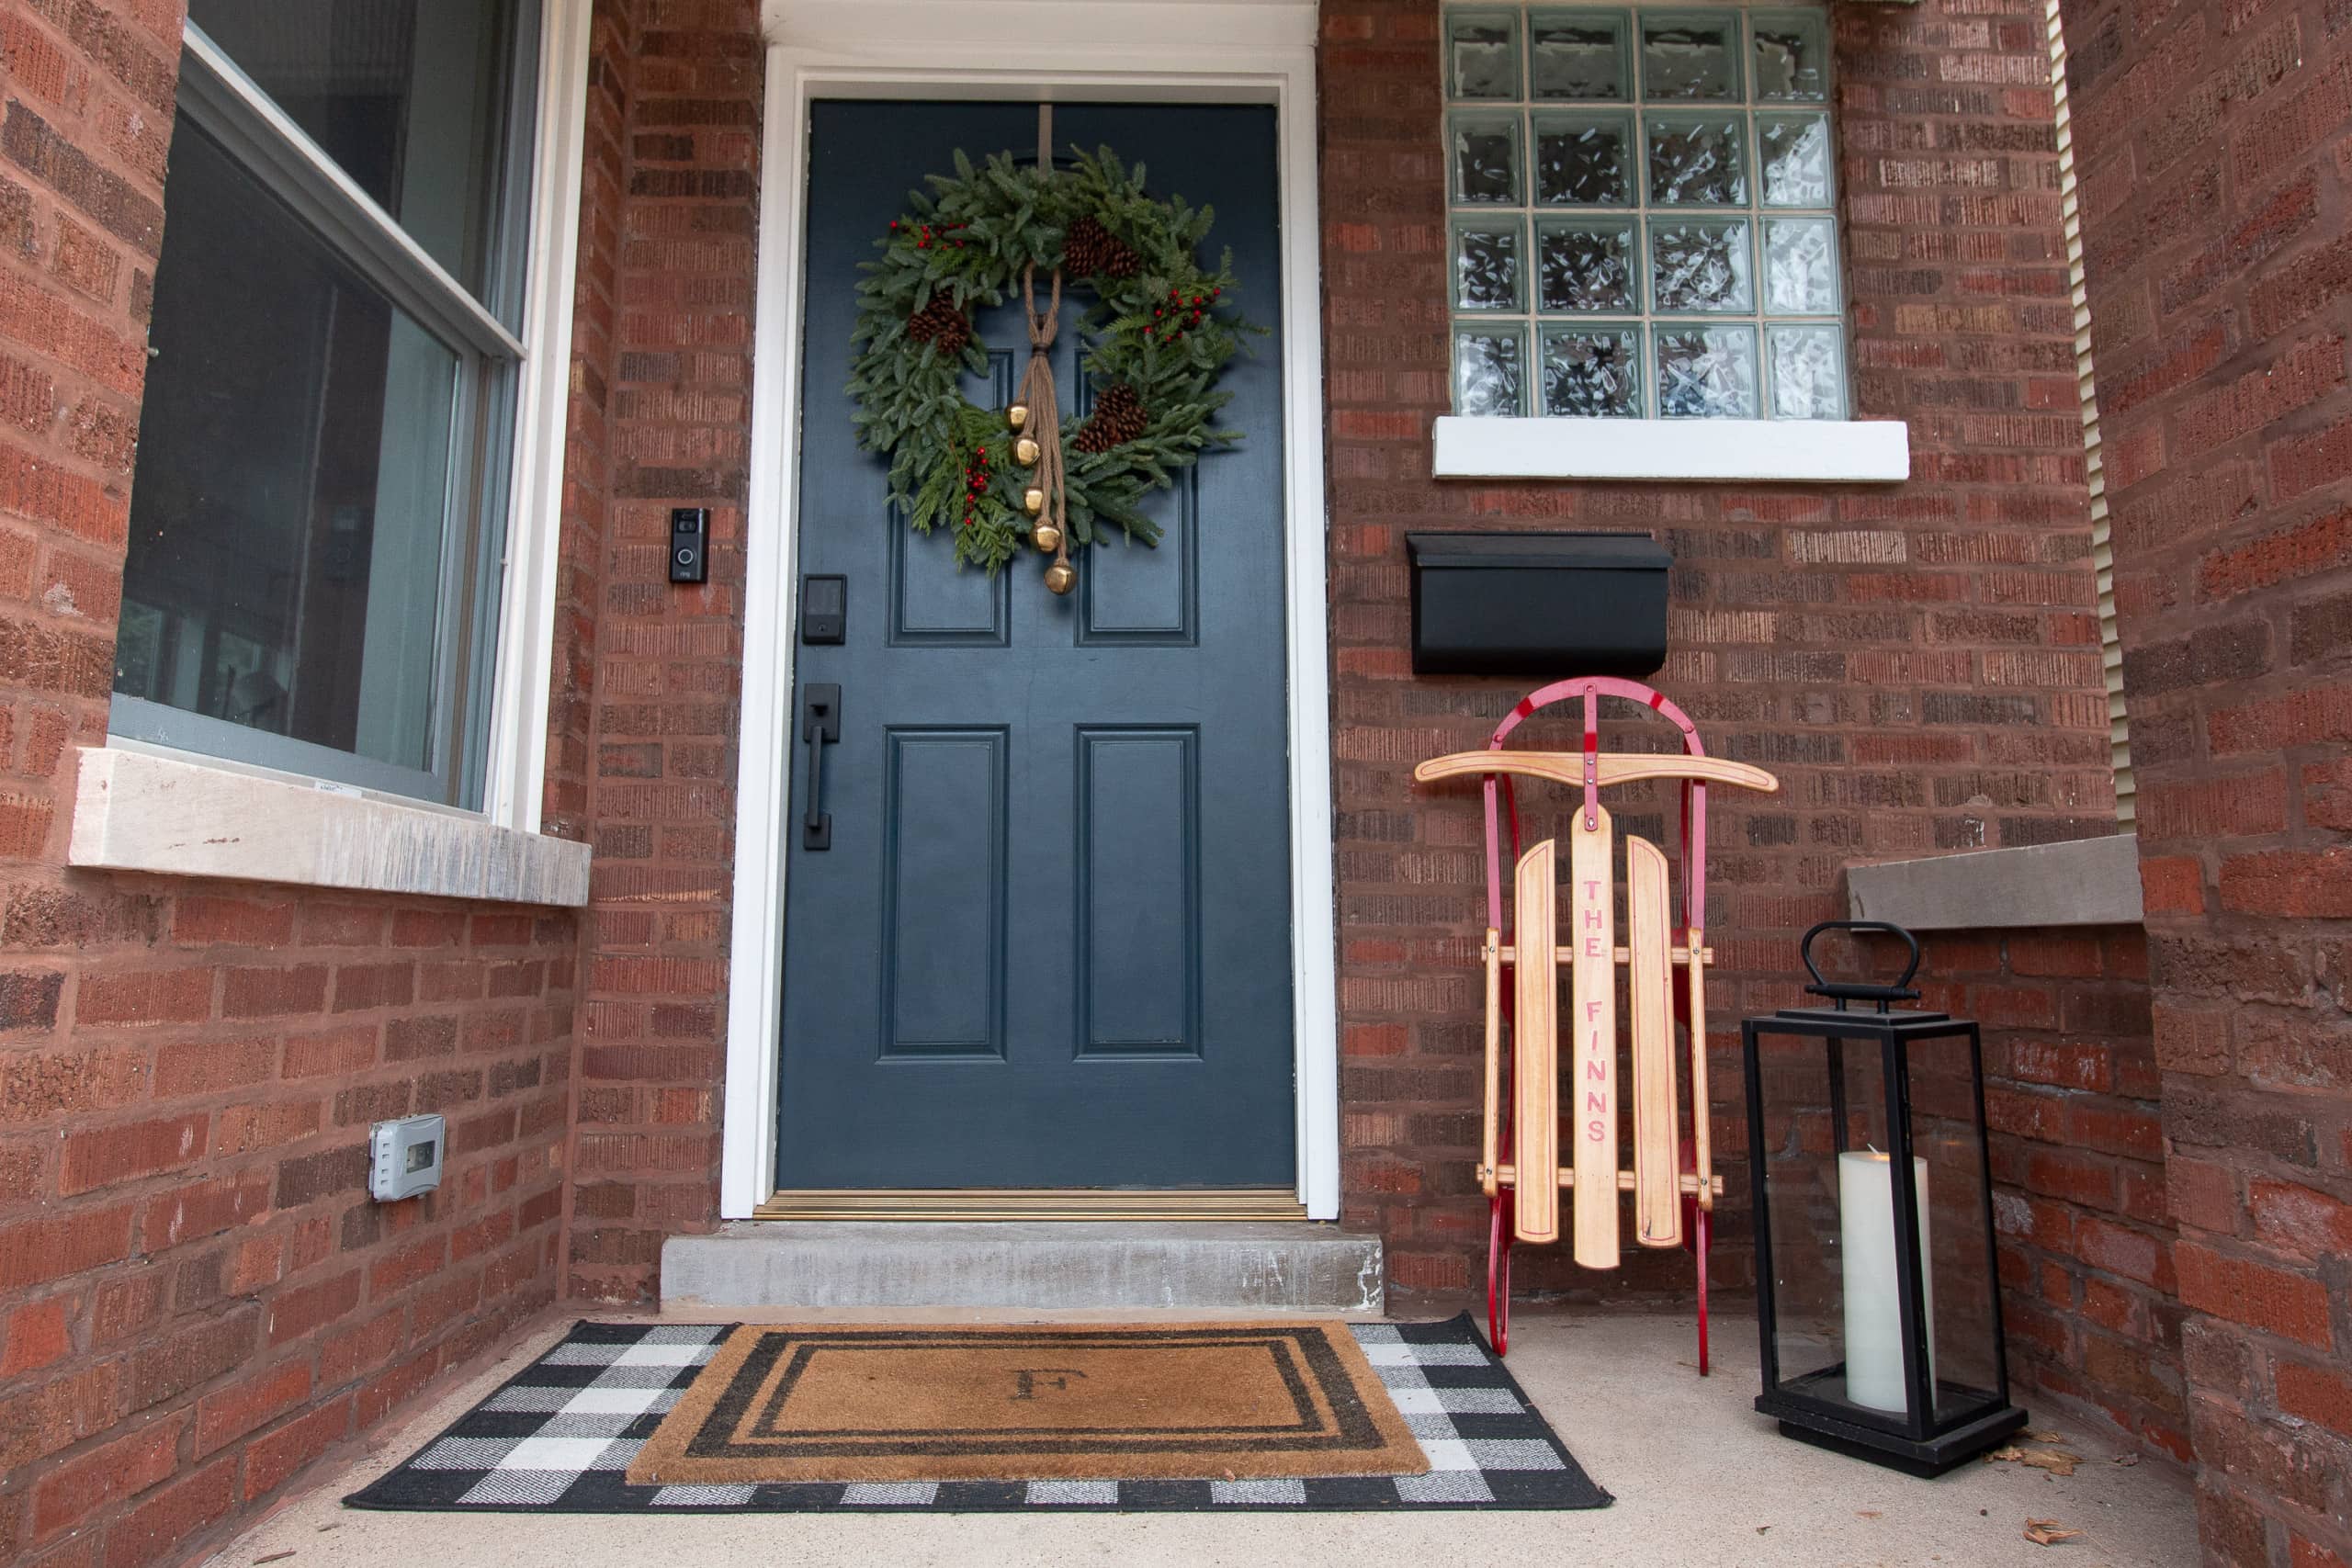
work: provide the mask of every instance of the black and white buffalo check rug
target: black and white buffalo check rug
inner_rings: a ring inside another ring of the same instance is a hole
[[[734,1326],[578,1323],[563,1340],[392,1472],[344,1500],[349,1506],[393,1510],[598,1513],[861,1511],[1017,1512],[1024,1510],[1202,1511],[1266,1507],[1339,1511],[1447,1508],[1575,1509],[1606,1506],[1612,1498],[1589,1478],[1464,1314],[1445,1322],[1348,1325],[1430,1462],[1427,1474],[1317,1479],[831,1483],[631,1486],[625,1477],[628,1463]]]

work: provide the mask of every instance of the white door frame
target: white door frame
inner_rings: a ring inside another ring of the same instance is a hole
[[[1322,378],[1315,97],[1316,6],[1307,0],[770,0],[758,247],[741,742],[720,1202],[722,1218],[745,1219],[774,1192],[793,675],[803,254],[809,102],[819,97],[1260,103],[1275,107],[1280,177],[1289,768],[1297,1190],[1310,1218],[1337,1219],[1340,1204],[1336,942],[1332,860]]]

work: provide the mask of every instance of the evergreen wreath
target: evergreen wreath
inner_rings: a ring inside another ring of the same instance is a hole
[[[909,209],[876,243],[879,259],[863,263],[851,392],[859,446],[889,457],[888,491],[918,533],[953,522],[957,558],[996,570],[1028,542],[1057,554],[1057,592],[1074,580],[1065,561],[1069,547],[1091,544],[1106,524],[1150,545],[1161,532],[1139,509],[1144,496],[1206,452],[1241,439],[1214,419],[1228,398],[1215,384],[1251,328],[1226,301],[1236,289],[1228,250],[1212,272],[1195,255],[1213,223],[1213,209],[1147,196],[1142,164],[1128,170],[1104,147],[1066,169],[1040,169],[996,153],[978,168],[959,150],[953,175],[928,175],[932,191],[910,193]],[[988,373],[988,351],[970,327],[976,309],[1042,292],[1049,274],[1057,299],[1064,281],[1089,286],[1097,297],[1081,320],[1081,367],[1096,390],[1090,416],[1062,421],[1057,462],[1069,537],[1035,515],[1036,481],[1023,472],[1039,451],[1004,411],[981,409],[963,394],[962,377]]]

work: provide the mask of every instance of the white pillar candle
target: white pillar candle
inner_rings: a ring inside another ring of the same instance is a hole
[[[1840,1153],[1838,1160],[1847,1396],[1854,1404],[1882,1411],[1903,1412],[1909,1404],[1904,1373],[1902,1320],[1896,1270],[1891,1156],[1874,1151]],[[1928,1185],[1926,1160],[1914,1156],[1917,1239],[1932,1388],[1934,1332],[1932,1277],[1928,1267]]]

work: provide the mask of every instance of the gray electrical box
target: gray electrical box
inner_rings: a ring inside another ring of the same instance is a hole
[[[371,1196],[381,1201],[400,1201],[436,1188],[441,1181],[446,1137],[446,1120],[439,1114],[424,1114],[376,1123],[371,1130]]]

